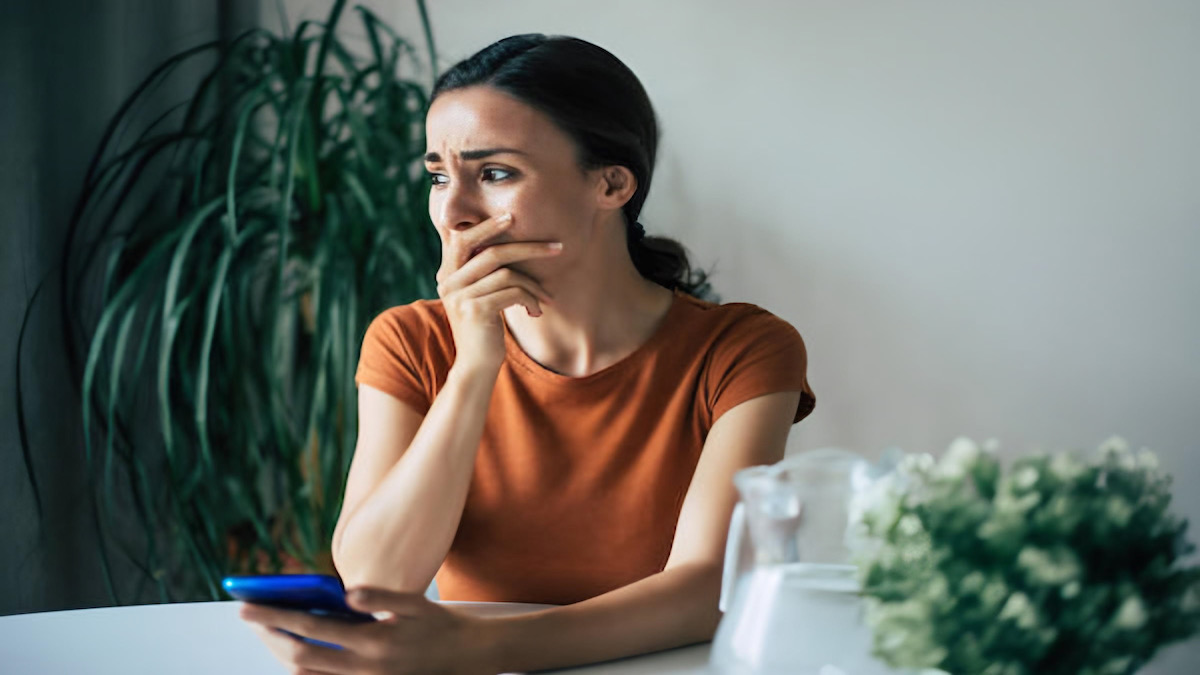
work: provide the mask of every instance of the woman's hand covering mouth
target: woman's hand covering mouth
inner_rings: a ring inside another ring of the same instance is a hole
[[[490,247],[504,243],[514,243],[512,242],[507,242],[497,239],[483,243],[471,250],[468,257],[468,261],[472,259]]]

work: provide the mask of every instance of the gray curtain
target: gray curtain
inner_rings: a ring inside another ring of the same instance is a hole
[[[258,21],[258,2],[239,0],[200,2],[189,0],[7,0],[0,4],[0,313],[0,580],[0,614],[111,605],[100,565],[96,524],[84,473],[79,401],[66,369],[56,268],[64,241],[67,223],[89,161],[111,116],[139,82],[162,60],[188,47],[235,34]],[[114,574],[122,602],[152,602],[157,600],[139,572],[114,552]],[[185,74],[156,95],[166,104],[181,101],[198,80],[197,73]],[[30,452],[26,458],[18,435],[17,367],[20,371]],[[37,284],[48,279],[35,305],[18,362],[18,329]],[[41,500],[35,500],[30,471],[38,483]]]

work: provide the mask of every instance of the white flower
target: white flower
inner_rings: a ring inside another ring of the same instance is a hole
[[[982,590],[986,581],[984,576],[979,570],[974,570],[963,577],[960,583],[960,589],[965,592],[976,593]]]
[[[931,548],[928,537],[914,539],[904,543],[899,544],[898,548],[901,562],[910,564],[915,563],[924,563],[930,554]]]
[[[1008,490],[999,490],[995,498],[995,507],[997,515],[1010,515],[1014,514],[1024,516],[1022,515],[1039,504],[1041,500],[1041,495],[1036,492],[1031,492],[1026,494],[1019,498],[1014,498],[1014,495]]]
[[[1133,508],[1125,498],[1118,496],[1113,496],[1107,501],[1105,511],[1107,516],[1113,523],[1119,527],[1123,527],[1127,525],[1133,513]]]
[[[1133,454],[1128,452],[1118,455],[1117,460],[1117,466],[1122,470],[1128,472],[1134,472],[1137,468],[1137,461]]]
[[[949,583],[944,574],[937,573],[926,585],[922,594],[925,599],[933,603],[937,603],[950,597]]]
[[[962,479],[976,463],[982,451],[974,441],[966,437],[958,437],[951,443],[946,453],[937,465],[934,473],[937,478],[954,480]]]
[[[898,516],[902,491],[895,472],[876,479],[861,489],[853,491],[848,508],[849,523],[852,527],[863,522],[869,518],[875,528],[885,529],[891,527]]]
[[[922,476],[928,474],[934,467],[936,463],[932,455],[924,453],[906,455],[900,462],[897,469],[898,473],[903,476]]]
[[[1120,469],[1126,471],[1134,471],[1137,467],[1137,461],[1132,452],[1129,445],[1123,438],[1114,436],[1102,443],[1099,450],[1106,463],[1114,464]]]
[[[1058,586],[1078,579],[1081,575],[1082,569],[1077,556],[1071,551],[1063,547],[1057,547],[1053,552],[1030,546],[1026,546],[1019,552],[1017,563],[1033,581],[1050,586]]]
[[[1062,494],[1057,494],[1048,501],[1045,507],[1050,516],[1057,520],[1061,521],[1066,519],[1071,516],[1074,508],[1076,507],[1070,498]]]
[[[1100,453],[1105,455],[1125,453],[1129,452],[1130,448],[1129,444],[1123,437],[1117,436],[1112,436],[1101,443],[1099,449]]]
[[[1039,476],[1037,469],[1031,466],[1025,466],[1015,472],[1013,476],[1013,483],[1017,488],[1024,489],[1029,489],[1035,485]]]
[[[1063,482],[1070,482],[1074,480],[1084,473],[1085,469],[1084,465],[1068,453],[1058,453],[1053,456],[1050,461],[1049,468],[1051,475]]]
[[[921,521],[915,514],[907,514],[901,518],[897,524],[897,528],[903,535],[914,536],[923,530]]]
[[[867,602],[867,623],[873,627],[875,648],[889,656],[914,668],[934,667],[946,656],[946,649],[934,640],[929,604],[910,599],[902,602],[888,603]]]
[[[981,594],[981,600],[986,606],[993,607],[998,605],[1008,596],[1009,590],[1006,583],[1001,578],[994,578],[985,586]]]
[[[1115,658],[1106,662],[1099,668],[1098,672],[1106,675],[1110,674],[1115,675],[1122,675],[1128,671],[1134,657],[1128,656],[1123,657]]]
[[[1155,453],[1143,447],[1136,455],[1136,464],[1139,469],[1148,472],[1154,472],[1158,470],[1159,466],[1159,461]]]
[[[1024,593],[1018,591],[1009,596],[998,617],[1002,620],[1011,619],[1021,628],[1028,629],[1036,627],[1038,623],[1037,611]]]
[[[1115,614],[1113,620],[1113,624],[1120,629],[1132,631],[1138,630],[1144,626],[1148,617],[1145,607],[1138,595],[1134,594],[1127,598],[1121,605]]]
[[[1077,581],[1071,581],[1062,587],[1060,594],[1065,599],[1071,599],[1077,596],[1081,590],[1081,584]]]
[[[1193,612],[1200,608],[1200,582],[1192,584],[1185,593],[1181,601],[1181,610],[1188,613]]]

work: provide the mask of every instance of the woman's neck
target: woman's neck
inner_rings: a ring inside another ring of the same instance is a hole
[[[505,319],[513,338],[529,357],[551,371],[571,377],[583,377],[607,368],[628,356],[653,336],[674,300],[673,292],[641,276],[622,248],[607,255],[590,255],[564,277],[543,282],[555,301],[550,305],[543,305],[543,316],[532,318],[519,305],[506,310]],[[624,237],[615,242],[625,247]]]

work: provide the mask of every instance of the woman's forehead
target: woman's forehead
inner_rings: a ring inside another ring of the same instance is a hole
[[[544,114],[530,106],[508,95],[488,87],[472,87],[445,93],[437,97],[430,108],[426,120],[427,149],[446,158],[447,153],[457,154],[463,151],[497,147],[515,148],[531,155],[553,148],[556,138],[562,134]]]

